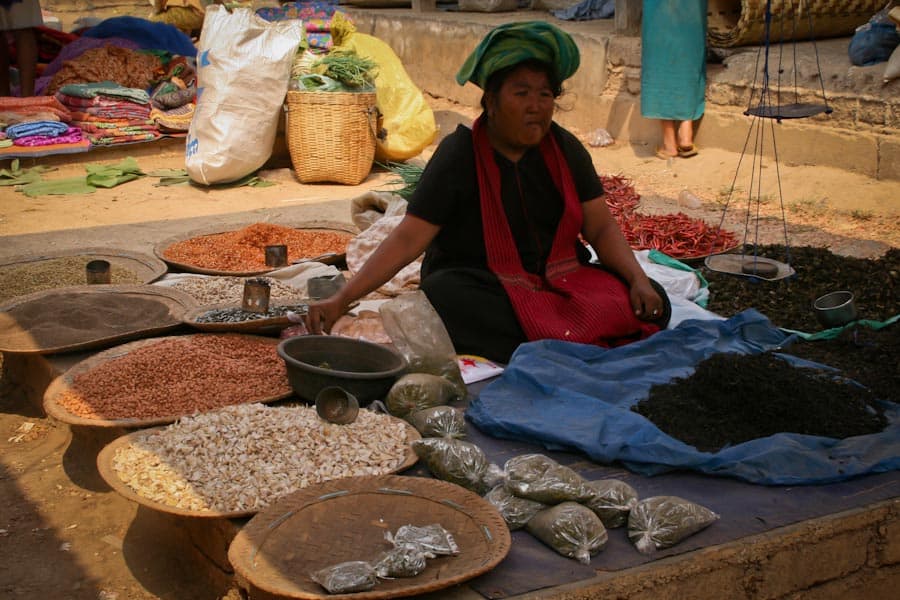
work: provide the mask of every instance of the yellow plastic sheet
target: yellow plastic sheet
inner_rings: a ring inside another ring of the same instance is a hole
[[[379,161],[404,161],[419,155],[435,139],[437,128],[433,113],[422,94],[409,77],[402,63],[390,46],[377,38],[354,31],[341,40],[340,47],[354,50],[359,56],[371,59],[378,64],[377,74],[375,78],[377,106],[383,117],[382,126],[387,134],[382,138],[377,139],[375,159]]]

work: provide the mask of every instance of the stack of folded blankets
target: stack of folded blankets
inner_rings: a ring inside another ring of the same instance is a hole
[[[85,140],[81,129],[73,123],[71,112],[54,97],[38,97],[25,98],[7,97],[0,98],[0,148],[9,153],[17,154],[26,149],[40,148],[50,150],[55,149],[60,151],[89,148],[89,142]]]
[[[187,57],[175,56],[168,63],[166,73],[162,80],[156,85],[150,95],[152,108],[150,117],[158,127],[161,133],[174,137],[185,136],[189,130],[195,109],[196,85],[196,71],[194,67],[195,61]]]
[[[150,117],[151,107],[149,95],[144,89],[123,87],[113,82],[106,81],[95,83],[75,83],[62,86],[56,94],[56,99],[71,112],[72,124],[80,128],[93,145],[106,145],[151,141],[161,138],[161,134],[157,126]]]

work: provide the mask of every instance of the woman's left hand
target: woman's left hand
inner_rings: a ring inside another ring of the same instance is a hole
[[[664,307],[662,299],[653,288],[647,278],[641,278],[633,283],[630,288],[630,299],[632,307],[636,316],[642,320],[651,321],[655,320],[662,316]]]

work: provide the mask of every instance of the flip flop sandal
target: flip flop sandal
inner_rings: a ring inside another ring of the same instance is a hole
[[[663,148],[658,148],[655,153],[656,157],[661,159],[666,160],[678,157],[679,155],[678,153],[669,155],[665,152]]]
[[[697,155],[699,153],[693,144],[688,146],[678,146],[678,156],[682,158],[689,158]]]

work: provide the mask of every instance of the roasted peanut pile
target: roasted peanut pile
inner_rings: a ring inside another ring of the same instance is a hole
[[[357,420],[348,425],[335,425],[320,419],[312,407],[267,407],[261,404],[245,404],[185,418],[163,429],[148,432],[139,441],[119,449],[113,459],[113,466],[120,479],[140,496],[165,505],[193,511],[233,512],[262,509],[278,497],[313,484],[348,476],[379,475],[391,472],[401,464],[408,450],[407,426],[399,420],[367,410],[360,410]]]
[[[291,391],[283,360],[277,355],[276,346],[265,339],[247,336],[198,334],[166,339],[133,350],[74,377],[68,389],[57,397],[56,402],[75,416],[97,419],[141,419],[182,416],[235,404],[256,401],[286,395]]]
[[[287,245],[287,261],[314,257],[328,253],[344,254],[353,234],[341,231],[296,229],[269,223],[256,223],[239,230],[200,236],[174,243],[163,250],[163,257],[168,260],[205,269],[230,272],[263,271],[271,269],[265,265],[265,247],[269,245]]]
[[[239,277],[223,276],[219,277],[195,277],[179,279],[171,286],[193,297],[200,306],[212,304],[238,304],[242,302],[244,286],[247,279]],[[257,277],[270,285],[270,303],[306,297],[305,291],[296,288],[276,279],[267,277]]]

